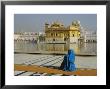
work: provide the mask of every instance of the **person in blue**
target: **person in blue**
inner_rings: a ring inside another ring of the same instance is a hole
[[[64,59],[60,67],[60,69],[64,70],[65,71],[75,71],[76,69],[74,62],[75,62],[75,55],[73,50],[71,49],[68,50],[68,55],[67,53],[64,57]]]

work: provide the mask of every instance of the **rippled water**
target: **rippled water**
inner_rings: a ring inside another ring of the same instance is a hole
[[[14,45],[14,50],[15,52],[19,51],[20,52],[25,52],[23,51],[28,52],[40,52],[38,51],[42,52],[40,51],[54,52],[52,51],[56,52],[54,51],[59,52],[67,52],[69,48],[70,49],[73,49],[77,55],[77,53],[85,53],[92,54],[90,53],[97,54],[97,43],[89,43],[75,44],[52,44],[40,43],[28,42],[24,41],[22,42],[15,42]]]

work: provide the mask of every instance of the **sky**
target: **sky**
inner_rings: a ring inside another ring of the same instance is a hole
[[[14,32],[44,32],[45,23],[47,23],[52,24],[52,23],[57,21],[58,22],[62,23],[63,25],[67,27],[67,26],[71,25],[73,21],[79,20],[81,24],[82,27],[87,30],[96,31],[97,29],[97,15],[95,14],[15,14],[14,17]]]

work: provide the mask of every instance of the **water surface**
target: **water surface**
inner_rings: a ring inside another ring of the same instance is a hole
[[[70,49],[73,49],[76,54],[84,53],[91,54],[97,54],[97,43],[89,43],[75,44],[53,44],[39,43],[29,42],[25,41],[22,41],[18,42],[14,42],[14,51],[17,52],[25,52],[23,51],[28,52],[45,52],[43,51],[48,52],[58,52],[62,53],[63,52],[67,52],[69,48]]]

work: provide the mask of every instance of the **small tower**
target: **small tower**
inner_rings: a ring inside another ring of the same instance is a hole
[[[71,24],[69,29],[70,31],[70,37],[69,40],[70,38],[70,43],[78,43],[78,42],[80,38],[80,21],[74,21],[73,20],[72,25]]]
[[[45,31],[49,29],[48,28],[49,24],[47,23],[45,23]]]

